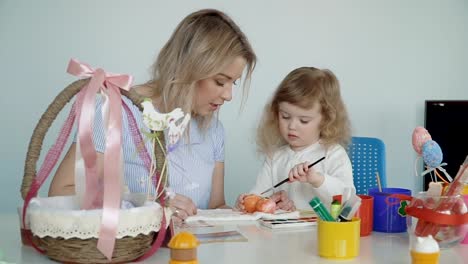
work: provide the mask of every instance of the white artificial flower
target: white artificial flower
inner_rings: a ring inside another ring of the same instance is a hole
[[[190,120],[191,116],[188,112],[184,117],[183,111],[179,108],[175,109],[169,113],[163,114],[156,111],[150,99],[146,99],[142,102],[143,110],[143,122],[150,130],[155,131],[161,131],[165,130],[169,128],[167,135],[169,140],[169,146],[176,144],[182,135]],[[177,123],[182,117],[183,119],[181,122]]]
[[[179,108],[175,109],[169,113],[162,114],[157,112],[154,107],[152,103],[149,99],[145,99],[142,103],[143,109],[143,122],[150,130],[155,131],[162,131],[169,127],[169,121],[173,120],[177,120],[183,117],[184,115],[183,111]]]
[[[168,136],[170,145],[174,145],[179,139],[182,135],[191,117],[191,115],[190,114],[186,114],[183,120],[177,126],[176,121],[177,120],[170,120],[168,124],[169,128]]]

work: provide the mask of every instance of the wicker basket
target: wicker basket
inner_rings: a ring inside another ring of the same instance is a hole
[[[112,258],[110,261],[97,249],[97,238],[82,239],[78,238],[65,239],[60,237],[56,238],[46,236],[42,238],[37,236],[32,237],[32,242],[50,258],[57,261],[68,263],[120,263],[132,261],[137,259],[146,253],[151,247],[155,239],[156,232],[151,232],[149,235],[141,234],[135,237],[124,237],[116,240]],[[89,82],[89,79],[83,79],[74,82],[67,86],[54,100],[48,107],[36,126],[30,141],[25,162],[24,175],[21,188],[21,193],[24,200],[34,183],[36,175],[36,165],[40,155],[44,138],[51,125],[65,105]],[[130,92],[121,89],[121,93],[128,98],[142,111],[141,103],[144,99],[131,90]],[[158,170],[156,175],[160,175],[160,169],[164,160],[164,154],[159,148],[155,148],[156,164]],[[164,143],[164,135],[160,132],[160,141]]]

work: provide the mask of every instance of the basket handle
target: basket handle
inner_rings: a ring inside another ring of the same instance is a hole
[[[75,81],[69,85],[62,91],[58,94],[52,103],[48,107],[38,122],[33,132],[33,134],[30,140],[26,157],[24,168],[24,173],[21,188],[21,194],[24,199],[29,191],[37,173],[36,168],[39,157],[41,152],[43,141],[48,130],[60,112],[69,101],[89,82],[89,78]],[[129,91],[121,89],[121,94],[129,98],[134,105],[141,111],[143,110],[141,104],[145,98],[136,93],[133,89]],[[159,174],[162,167],[164,153],[159,148],[155,148],[155,152],[157,164],[157,170]],[[165,145],[164,137],[159,140]]]
[[[21,187],[21,194],[24,200],[29,191],[36,174],[36,165],[39,158],[42,147],[43,141],[48,130],[59,113],[63,108],[80,90],[84,86],[88,83],[89,79],[83,79],[74,82],[66,87],[65,89],[58,94],[54,100],[48,107],[41,117],[36,126],[31,137],[29,144],[25,162],[23,179]]]

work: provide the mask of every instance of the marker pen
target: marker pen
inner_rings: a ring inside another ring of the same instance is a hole
[[[341,210],[341,202],[338,200],[333,200],[332,204],[331,202],[330,212],[331,216],[336,220]]]
[[[335,221],[333,217],[330,214],[318,197],[314,197],[309,203],[310,205],[316,213],[320,218],[321,220],[326,221]]]

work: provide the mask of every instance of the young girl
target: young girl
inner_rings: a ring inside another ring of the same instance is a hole
[[[266,155],[266,160],[253,188],[250,193],[259,194],[288,177],[290,182],[277,188],[282,191],[272,195],[275,200],[283,200],[276,206],[282,209],[291,210],[295,207],[302,209],[311,209],[308,202],[317,195],[325,205],[330,205],[333,195],[342,194],[344,187],[354,188],[351,163],[343,146],[347,146],[350,136],[350,125],[346,109],[340,94],[339,82],[331,71],[318,69],[311,67],[301,67],[288,74],[276,90],[271,101],[266,107],[258,130],[257,141],[259,151]],[[237,198],[236,207],[242,210],[245,193]],[[326,157],[323,161],[310,168],[307,166],[322,157]],[[286,191],[289,198],[284,197]]]

